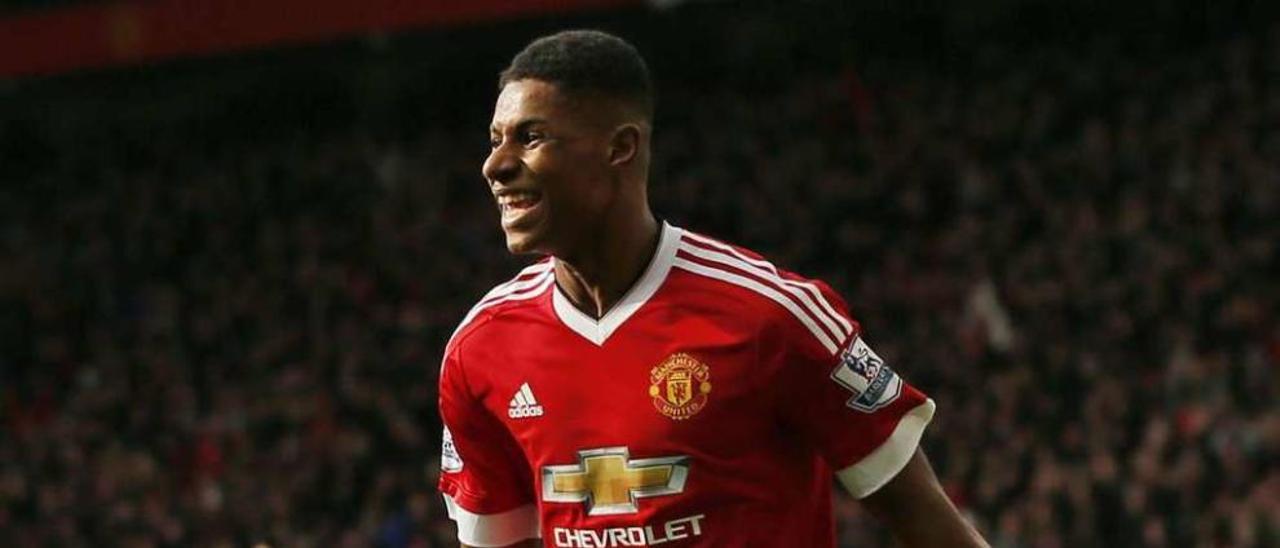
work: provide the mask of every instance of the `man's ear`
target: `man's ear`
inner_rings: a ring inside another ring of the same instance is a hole
[[[609,146],[609,156],[608,161],[611,166],[621,166],[635,160],[639,154],[642,141],[642,130],[638,124],[628,123],[617,127],[611,136]]]

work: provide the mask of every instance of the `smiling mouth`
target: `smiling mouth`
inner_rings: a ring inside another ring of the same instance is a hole
[[[522,221],[530,220],[532,215],[541,208],[537,207],[542,204],[542,193],[537,191],[515,191],[511,192],[505,192],[497,196],[497,202],[502,218],[503,227],[511,227],[522,224]]]

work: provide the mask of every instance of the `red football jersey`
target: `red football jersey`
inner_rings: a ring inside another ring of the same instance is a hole
[[[830,488],[834,472],[855,496],[865,496],[887,482],[907,463],[934,411],[934,403],[895,374],[863,341],[842,300],[827,285],[780,270],[754,253],[664,224],[657,252],[638,282],[604,317],[597,320],[575,308],[555,285],[552,257],[537,263],[489,293],[467,315],[448,344],[440,377],[440,406],[445,428],[440,488],[465,544],[496,547],[539,535],[547,547],[667,546],[833,546],[834,534]]]

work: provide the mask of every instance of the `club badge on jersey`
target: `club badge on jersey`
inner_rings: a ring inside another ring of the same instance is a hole
[[[841,360],[831,375],[832,379],[855,395],[846,402],[850,408],[867,413],[871,413],[895,401],[901,393],[903,382],[858,335],[841,353]]]
[[[677,353],[672,355],[650,371],[650,379],[649,394],[657,411],[669,418],[676,420],[685,420],[696,414],[706,405],[712,386],[709,379],[710,371],[708,366],[689,355],[684,353]]]

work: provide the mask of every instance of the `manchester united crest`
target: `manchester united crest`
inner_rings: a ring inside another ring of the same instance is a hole
[[[649,393],[656,409],[665,416],[677,420],[687,419],[700,411],[705,405],[712,387],[709,378],[709,367],[687,354],[677,352],[651,370]]]

